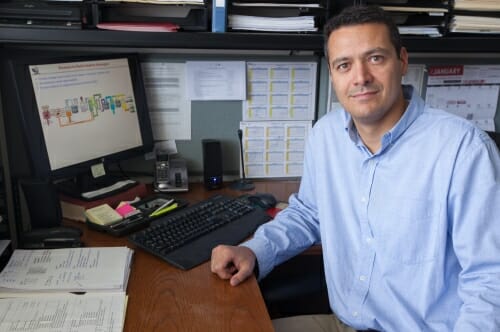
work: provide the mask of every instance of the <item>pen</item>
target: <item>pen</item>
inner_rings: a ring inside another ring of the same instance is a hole
[[[160,210],[157,210],[148,216],[153,217],[158,216],[169,211],[173,210],[178,207],[178,204],[176,203],[174,203]]]
[[[153,216],[154,215],[163,209],[167,207],[174,202],[174,199],[171,199],[167,201],[151,213],[150,216]]]

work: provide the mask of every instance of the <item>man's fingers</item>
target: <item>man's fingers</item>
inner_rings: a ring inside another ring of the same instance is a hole
[[[222,279],[230,279],[230,284],[235,287],[246,279],[253,273],[253,269],[255,265],[255,255],[251,250],[245,247],[238,247],[221,245],[216,247],[212,250],[211,271],[216,274]]]

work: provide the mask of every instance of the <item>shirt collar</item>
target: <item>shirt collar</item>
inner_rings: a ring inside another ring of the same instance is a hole
[[[385,148],[396,141],[403,133],[418,117],[423,112],[424,101],[418,94],[414,88],[410,85],[403,85],[403,94],[405,99],[410,101],[405,112],[403,114],[399,121],[395,124],[396,125],[383,135],[381,145],[380,153],[385,150]],[[353,142],[358,146],[363,144],[357,132],[351,115],[343,109],[344,119],[344,128]]]

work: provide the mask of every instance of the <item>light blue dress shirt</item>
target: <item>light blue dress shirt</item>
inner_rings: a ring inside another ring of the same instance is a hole
[[[342,321],[355,328],[402,332],[415,331],[500,331],[500,155],[493,141],[482,131],[465,120],[445,112],[428,107],[410,86],[404,86],[405,97],[410,100],[409,106],[397,124],[383,136],[380,150],[373,155],[360,140],[349,114],[342,110],[328,113],[316,123],[307,142],[303,176],[298,194],[291,195],[288,208],[279,213],[275,220],[260,227],[253,238],[244,244],[256,253],[261,277],[265,276],[272,268],[316,243],[322,244],[326,278],[331,308]]]

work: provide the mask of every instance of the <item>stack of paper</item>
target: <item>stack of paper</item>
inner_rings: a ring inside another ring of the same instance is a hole
[[[229,8],[228,23],[228,27],[234,30],[266,31],[277,32],[316,32],[326,19],[326,10],[322,0],[274,0],[271,2],[264,2],[256,0],[240,0],[236,2],[232,2]]]
[[[82,248],[35,250],[15,250],[7,265],[0,274],[0,331],[21,331],[28,332],[71,331],[75,332],[98,331],[121,332],[124,325],[127,301],[126,290],[130,272],[130,267],[133,251],[125,247],[108,247],[104,248]]]
[[[454,0],[454,8],[457,10],[483,11],[500,11],[500,2],[497,0]]]
[[[35,250],[15,250],[7,265],[0,274],[0,297],[14,296],[13,297],[44,293],[81,292],[126,292],[130,269],[131,260],[134,252],[126,247],[104,247],[102,248],[78,248]]]
[[[449,28],[451,32],[468,33],[479,33],[483,34],[496,33],[500,33],[500,15],[497,13],[500,12],[500,2],[497,0],[455,0],[454,5],[454,10],[455,14],[452,18],[450,22]]]
[[[282,32],[309,32],[318,31],[318,29],[315,25],[313,16],[285,17],[265,17],[241,15],[229,15],[229,27],[235,30],[269,31]]]
[[[476,33],[487,34],[494,33],[492,34],[500,33],[500,17],[469,16],[465,15],[454,15],[450,22],[450,32],[469,33]]]
[[[433,37],[437,37],[442,36],[445,26],[448,13],[447,0],[410,0],[406,1],[396,0],[374,1],[368,0],[367,3],[372,4],[378,4],[391,15],[398,26],[400,34],[405,35],[425,35]]]

